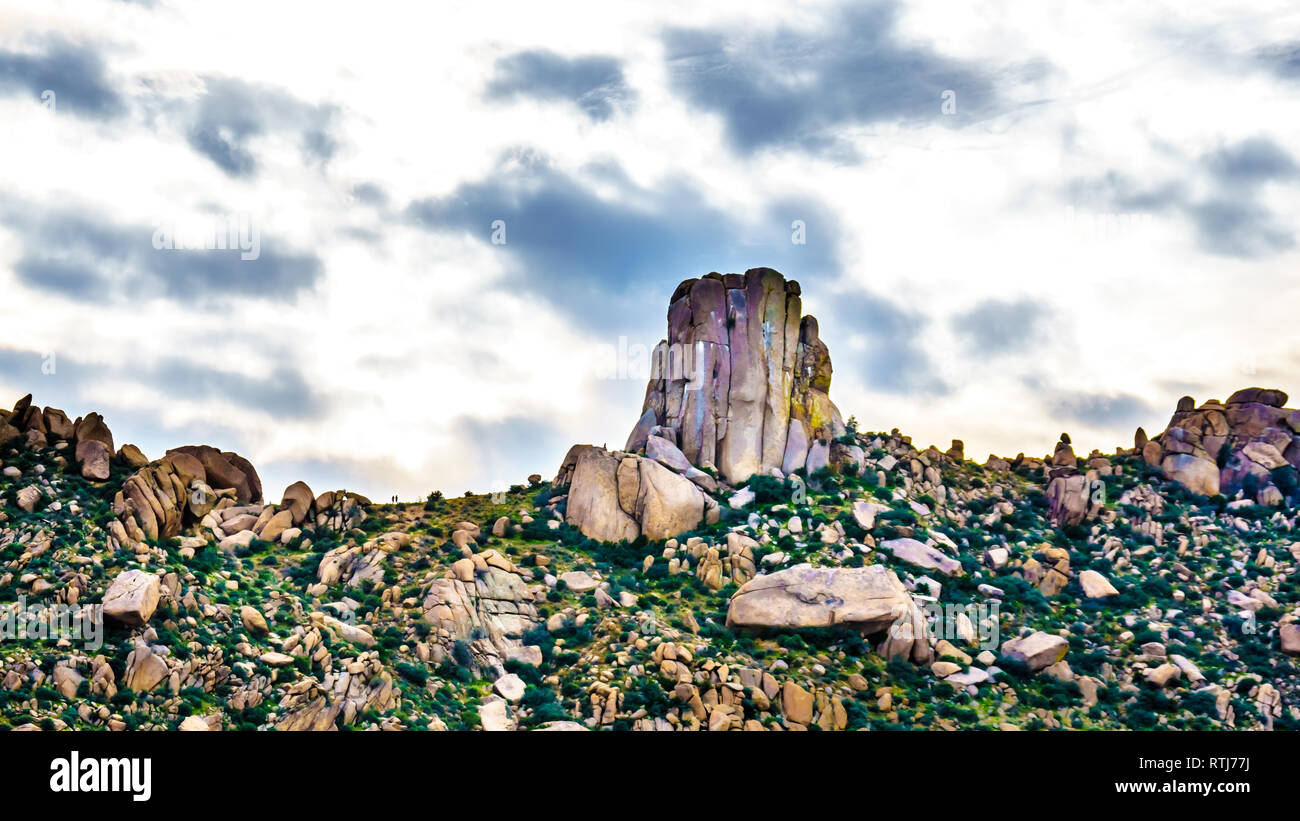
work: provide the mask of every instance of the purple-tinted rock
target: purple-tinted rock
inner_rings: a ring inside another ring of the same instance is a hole
[[[754,474],[804,465],[815,440],[827,441],[843,432],[843,422],[829,397],[830,359],[814,318],[801,316],[800,286],[772,269],[759,268],[740,275],[711,275],[681,283],[673,294],[668,314],[668,336],[656,347],[656,369],[647,388],[642,417],[628,441],[628,450],[637,450],[652,413],[657,424],[674,429],[677,446],[693,465],[713,464],[726,480],[740,482]]]

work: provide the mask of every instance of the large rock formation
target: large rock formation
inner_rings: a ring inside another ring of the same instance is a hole
[[[133,542],[178,536],[185,527],[201,520],[225,499],[227,506],[261,502],[262,490],[256,471],[248,461],[233,453],[225,453],[208,446],[187,446],[168,451],[166,455],[140,469],[126,480],[114,499],[113,510],[120,520],[126,536]]]
[[[706,522],[717,522],[720,512],[717,503],[692,480],[649,457],[587,445],[575,445],[568,452],[554,482],[554,489],[567,495],[564,499],[566,521],[592,539],[613,542],[632,540],[643,534],[649,539],[667,539]]]
[[[179,447],[168,451],[168,455],[180,453],[194,457],[202,466],[207,476],[207,483],[215,489],[230,488],[235,490],[237,504],[245,504],[260,501],[262,497],[262,487],[256,471],[250,462],[233,452],[223,452],[211,446],[200,445]]]
[[[1233,393],[1224,404],[1210,399],[1197,407],[1192,397],[1182,397],[1166,430],[1142,444],[1141,454],[1147,463],[1160,468],[1167,478],[1181,483],[1193,492],[1204,495],[1233,495],[1244,490],[1259,503],[1276,504],[1295,491],[1295,469],[1300,466],[1300,410],[1286,409],[1287,393],[1276,389],[1246,388]]]
[[[717,518],[718,512],[711,495],[722,481],[740,483],[757,473],[807,471],[842,463],[864,464],[860,448],[833,449],[832,440],[846,432],[839,412],[830,399],[831,362],[814,317],[802,315],[799,284],[771,269],[757,268],[742,275],[713,273],[681,283],[673,294],[668,312],[668,335],[656,346],[642,413],[622,452],[582,445],[571,449],[557,475],[555,488],[567,492],[566,521],[598,540],[665,539]]]
[[[681,283],[673,294],[668,313],[668,336],[656,347],[642,414],[624,450],[643,452],[651,427],[666,429],[689,462],[698,466],[714,466],[727,481],[742,482],[752,475],[778,468],[788,473],[805,466],[810,449],[818,442],[825,444],[844,432],[841,416],[829,398],[831,362],[814,317],[801,315],[800,286],[772,269],[758,268],[741,275],[713,273]]]

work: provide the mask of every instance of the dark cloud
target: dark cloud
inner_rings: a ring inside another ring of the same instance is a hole
[[[1258,200],[1259,188],[1267,183],[1294,181],[1299,169],[1294,160],[1285,150],[1267,138],[1255,137],[1223,148],[1205,157],[1203,161],[1217,182],[1216,190],[1210,198],[1188,205],[1188,212],[1199,232],[1204,246],[1220,255],[1250,258],[1266,256],[1292,249],[1296,243],[1292,227],[1266,209]]]
[[[108,78],[104,62],[100,55],[89,46],[70,42],[60,38],[52,37],[40,41],[35,51],[0,50],[0,94],[16,94],[29,95],[35,100],[43,100],[44,91],[54,92],[54,109],[57,114],[70,113],[75,116],[99,120],[112,120],[127,113],[124,99]]]
[[[1226,146],[1206,157],[1206,164],[1219,182],[1236,188],[1253,186],[1261,183],[1294,178],[1297,173],[1297,164],[1287,152],[1271,140],[1261,137],[1252,137],[1230,146]]]
[[[1180,181],[1151,184],[1145,183],[1113,169],[1099,176],[1091,178],[1078,178],[1067,181],[1064,187],[1065,198],[1073,205],[1087,208],[1096,207],[1111,211],[1162,214],[1183,208],[1189,196],[1188,188]]]
[[[309,164],[325,164],[332,158],[339,144],[333,133],[339,110],[331,105],[306,103],[279,89],[231,78],[207,76],[203,78],[204,90],[196,99],[164,98],[153,101],[153,105],[180,124],[190,147],[213,163],[229,176],[237,178],[253,177],[259,170],[259,161],[252,146],[257,139],[271,135],[296,138],[304,161]]]
[[[352,197],[363,204],[378,207],[385,207],[389,202],[389,198],[382,186],[372,181],[355,185],[351,190]]]
[[[378,248],[385,246],[387,238],[384,234],[377,230],[358,227],[346,227],[341,229],[341,234],[361,243]]]
[[[161,296],[183,303],[221,303],[241,298],[288,299],[314,286],[324,268],[315,254],[277,248],[273,238],[260,236],[257,259],[244,259],[242,250],[155,249],[155,227],[119,225],[102,216],[66,208],[56,209],[34,208],[20,202],[0,200],[0,222],[15,230],[23,245],[13,269],[20,280],[29,286],[81,301],[98,302]],[[251,222],[245,238],[253,239]]]
[[[1291,80],[1300,79],[1300,42],[1285,42],[1268,46],[1258,50],[1255,54],[1256,59],[1270,71],[1282,79]]]
[[[1042,381],[1035,378],[1029,378],[1024,381],[1039,396],[1045,410],[1053,417],[1063,422],[1074,422],[1098,428],[1136,426],[1145,423],[1149,424],[1155,409],[1140,397],[1122,393],[1113,394],[1072,391],[1045,386]]]
[[[1064,196],[1073,206],[1096,210],[1176,216],[1190,221],[1202,249],[1213,254],[1247,259],[1262,257],[1290,250],[1296,246],[1294,229],[1260,203],[1260,189],[1267,184],[1289,182],[1300,174],[1300,167],[1286,151],[1266,137],[1253,137],[1188,160],[1189,177],[1201,172],[1206,178],[1205,193],[1182,179],[1148,184],[1114,169],[1096,178],[1070,180],[1064,187]]]
[[[955,125],[971,123],[988,115],[1000,101],[998,87],[1002,80],[998,71],[982,65],[950,58],[924,46],[903,43],[895,31],[898,6],[882,1],[864,6],[848,6],[828,15],[824,26],[814,30],[788,28],[737,36],[721,29],[669,29],[664,36],[671,85],[695,106],[722,115],[732,145],[746,153],[769,147],[795,148],[819,154],[841,150],[834,133],[846,126],[901,122],[942,122]],[[947,116],[940,112],[945,91],[955,92],[955,112]],[[1037,66],[1011,70],[1028,75],[1042,71]]]
[[[338,148],[339,144],[327,126],[303,130],[301,137],[301,148],[305,156],[316,163],[322,165],[328,162],[334,155]]]
[[[926,316],[902,308],[886,299],[864,291],[852,291],[833,295],[830,320],[819,323],[835,363],[854,362],[866,390],[895,394],[909,394],[931,397],[948,395],[953,388],[940,377],[935,364],[920,343],[930,321]],[[868,347],[864,354],[855,354],[851,360],[843,353],[837,359],[835,352],[845,348],[836,346],[833,341],[837,336],[843,340],[849,333],[862,333],[868,341]]]
[[[1289,250],[1296,246],[1293,229],[1279,220],[1263,206],[1244,198],[1219,197],[1188,205],[1187,211],[1197,229],[1202,247],[1215,254],[1241,258],[1258,258]]]
[[[305,163],[322,166],[332,158],[338,149],[335,127],[339,112],[334,105],[306,103],[279,89],[227,77],[203,76],[203,92],[196,97],[173,96],[155,87],[155,93],[141,100],[146,124],[156,126],[161,118],[178,126],[189,146],[233,178],[253,177],[260,168],[253,145],[258,138],[275,135],[296,138]],[[0,50],[0,94],[24,94],[41,101],[43,92],[53,91],[56,112],[101,120],[118,119],[127,113],[126,100],[109,79],[103,57],[89,45],[73,43],[58,37],[46,37],[25,50]],[[152,83],[145,77],[141,85],[147,89]]]
[[[838,268],[834,251],[836,222],[817,201],[795,198],[757,204],[752,222],[710,205],[701,191],[679,178],[649,189],[631,182],[616,165],[606,163],[589,170],[611,194],[599,195],[585,178],[558,171],[534,155],[525,153],[506,160],[488,178],[463,184],[446,196],[414,201],[406,210],[410,220],[431,231],[464,232],[507,256],[511,284],[546,301],[589,328],[662,335],[663,318],[657,309],[647,312],[646,305],[663,306],[679,281],[713,271],[736,272],[766,265],[799,280],[822,279]],[[805,222],[806,244],[793,244],[791,224],[797,219]],[[505,223],[505,245],[492,246],[493,222]]]
[[[40,391],[51,396],[46,403],[79,401],[92,379],[107,377],[140,384],[170,399],[231,401],[274,417],[292,420],[319,418],[330,405],[325,396],[316,390],[301,373],[282,362],[263,375],[251,376],[223,369],[202,356],[190,358],[166,357],[155,360],[132,360],[129,365],[86,365],[74,355],[59,351],[40,352],[0,346],[0,375],[34,392]],[[51,364],[53,373],[44,373],[47,361]],[[83,411],[65,408],[72,415],[80,415]],[[0,396],[0,406],[4,406],[4,398]]]
[[[232,133],[212,124],[199,124],[191,128],[187,136],[187,140],[191,148],[206,157],[229,175],[235,177],[251,176],[256,169],[256,162],[251,153],[241,143],[247,135]]]
[[[621,59],[604,56],[589,56],[569,58],[544,50],[531,50],[498,59],[495,65],[495,75],[487,87],[484,97],[494,101],[512,100],[522,96],[545,101],[564,101],[575,105],[593,120],[600,121],[608,119],[634,96],[625,82]]]
[[[982,357],[991,357],[1024,351],[1040,340],[1046,331],[1046,325],[1053,313],[1050,305],[1027,298],[1005,300],[990,298],[979,303],[969,310],[953,317],[951,323],[952,330],[973,349],[972,353]]]
[[[282,419],[297,420],[320,417],[327,406],[325,399],[306,380],[302,374],[282,364],[262,376],[254,377],[219,369],[212,363],[199,358],[193,360],[169,358],[161,361],[141,375],[150,386],[170,396],[217,401],[232,401]]]

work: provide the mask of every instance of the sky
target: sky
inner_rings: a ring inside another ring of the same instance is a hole
[[[1298,230],[1300,208],[1300,9],[1283,2],[879,2],[364,3],[364,7],[226,2],[0,2],[0,405],[27,393],[74,416],[100,411],[120,442],[135,442],[153,459],[179,444],[210,444],[250,458],[273,499],[292,481],[359,491],[375,499],[500,490],[535,473],[551,478],[571,443],[622,445],[642,409],[644,352],[665,334],[667,301],[682,279],[769,266],[798,281],[833,358],[832,399],[866,431],[902,430],[920,447],[964,439],[967,457],[1047,453],[1064,430],[1080,452],[1131,445],[1135,427],[1161,431],[1182,394],[1204,401],[1253,384],[1300,392]]]

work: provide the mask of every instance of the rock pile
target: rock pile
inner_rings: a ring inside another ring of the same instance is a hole
[[[639,731],[749,731],[780,730],[803,731],[815,726],[822,731],[844,730],[848,724],[847,702],[851,702],[851,691],[838,693],[805,681],[802,685],[793,678],[779,678],[767,669],[722,664],[699,656],[700,647],[666,640],[656,646],[647,666],[657,672],[661,687],[670,694],[670,706],[664,717],[646,717],[643,709],[632,715],[632,729]],[[623,694],[616,688],[597,682],[592,686],[590,695],[595,726],[611,726],[624,706]],[[856,684],[865,689],[865,680],[851,678]]]
[[[1190,396],[1181,398],[1166,430],[1146,442],[1142,431],[1135,438],[1135,445],[1141,443],[1141,455],[1149,465],[1160,467],[1166,477],[1201,495],[1234,495],[1240,492],[1261,504],[1276,505],[1296,492],[1295,469],[1300,466],[1300,411],[1286,408],[1287,394],[1281,390],[1253,387],[1235,391],[1224,404],[1210,399],[1198,407]]]
[[[0,446],[21,441],[28,448],[56,447],[61,450],[71,446],[73,455],[83,477],[93,481],[105,481],[109,479],[115,452],[113,437],[102,416],[95,412],[71,421],[64,411],[51,407],[41,408],[32,404],[33,395],[29,394],[19,400],[11,411],[0,410]],[[118,461],[131,466],[137,457],[143,458],[135,445],[125,445],[116,454]]]
[[[1090,462],[1086,472],[1080,470],[1078,460],[1072,448],[1068,434],[1062,434],[1050,463],[1044,466],[1048,479],[1046,495],[1049,505],[1049,516],[1053,524],[1059,526],[1077,525],[1096,514],[1105,500],[1097,495],[1101,491],[1100,470],[1110,471],[1109,464],[1094,467]]]
[[[358,715],[368,711],[378,713],[396,708],[401,702],[400,692],[394,683],[393,677],[379,660],[377,652],[364,652],[348,662],[346,670],[326,673],[323,679],[304,678],[288,688],[278,705],[285,713],[275,726],[279,731],[317,731],[334,729],[339,722],[348,726],[357,720]]]
[[[367,541],[361,545],[343,545],[326,552],[318,568],[317,574],[321,588],[341,583],[353,588],[359,588],[368,580],[376,584],[382,582],[386,562],[389,555],[408,546],[410,542],[409,534],[402,532],[391,532]],[[282,540],[288,532],[281,535]],[[323,588],[317,592],[324,593]]]
[[[360,495],[331,490],[316,497],[305,483],[299,481],[286,489],[279,505],[261,503],[262,486],[253,466],[238,455],[202,445],[170,450],[162,459],[149,463],[127,479],[114,501],[113,510],[120,520],[110,525],[110,537],[124,546],[141,544],[147,539],[171,539],[196,526],[201,537],[182,542],[182,548],[197,549],[212,541],[227,553],[240,554],[247,552],[254,539],[287,544],[302,535],[303,528],[345,530],[363,522],[369,501]]]
[[[430,582],[423,603],[424,620],[434,628],[430,638],[430,659],[435,662],[466,651],[470,657],[459,660],[495,679],[505,674],[504,662],[516,660],[535,665],[542,661],[540,648],[523,644],[524,633],[538,625],[539,617],[534,601],[545,598],[545,590],[533,591],[511,562],[494,549],[475,554],[467,550],[468,555],[456,561],[446,575]]]
[[[120,520],[127,540],[137,544],[145,539],[175,538],[188,526],[205,518],[215,509],[260,502],[263,491],[254,467],[239,455],[207,446],[189,446],[171,450],[162,458],[143,467],[127,479],[114,499],[113,510]]]
[[[708,480],[707,474],[677,460],[667,451],[658,454],[664,460],[587,445],[576,445],[568,452],[553,484],[557,494],[551,501],[565,504],[565,520],[591,539],[608,542],[631,541],[642,535],[655,540],[667,539],[701,524],[719,521],[720,511],[717,502],[700,488],[700,480],[689,478],[692,471]],[[683,468],[680,473],[665,465],[665,461]]]

